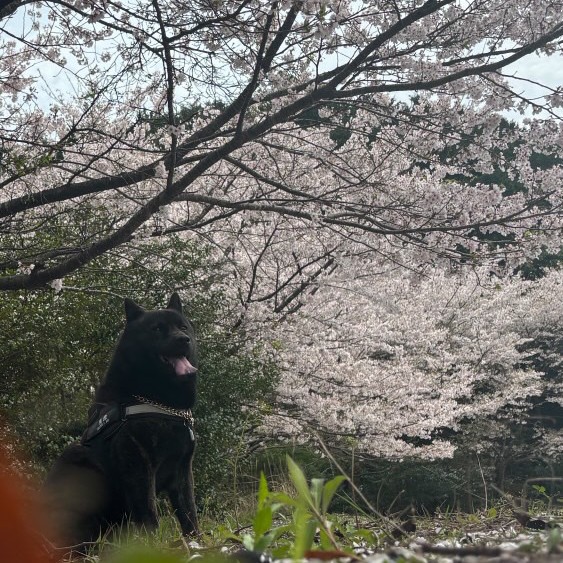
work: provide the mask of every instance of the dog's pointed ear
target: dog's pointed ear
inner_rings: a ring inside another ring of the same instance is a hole
[[[168,309],[172,309],[177,311],[181,314],[183,314],[183,309],[181,301],[179,295],[175,291],[172,295],[166,308]]]
[[[124,302],[126,321],[131,322],[138,318],[147,311],[145,309],[138,305],[132,300],[128,298],[125,298]]]

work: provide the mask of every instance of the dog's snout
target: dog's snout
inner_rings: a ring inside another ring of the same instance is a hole
[[[191,340],[190,336],[182,332],[178,331],[174,336],[174,340],[178,343],[183,344],[190,344]]]

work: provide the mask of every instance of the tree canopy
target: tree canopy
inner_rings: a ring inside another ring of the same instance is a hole
[[[533,151],[551,154],[561,146],[561,123],[554,118],[562,102],[561,89],[545,88],[543,98],[526,100],[510,66],[533,52],[545,57],[559,52],[563,26],[559,2],[495,1],[414,0],[361,3],[350,1],[154,1],[148,2],[13,2],[2,22],[0,84],[2,95],[2,165],[0,215],[2,238],[0,289],[38,288],[62,278],[100,255],[135,240],[181,231],[214,243],[226,254],[235,242],[249,261],[246,301],[253,300],[262,261],[270,283],[259,299],[287,289],[291,292],[320,269],[330,268],[335,251],[359,254],[371,250],[399,262],[413,260],[404,248],[455,256],[457,243],[477,251],[476,229],[493,229],[511,240],[510,257],[556,244],[560,226],[561,167],[535,171],[528,160]],[[499,166],[522,181],[527,190],[506,198],[500,185],[464,186],[445,178],[463,170],[469,161],[480,172]],[[546,115],[513,132],[497,129],[502,112],[530,110]],[[349,139],[340,147],[326,132],[340,126],[342,112],[348,112]],[[99,210],[112,219],[103,225],[74,216],[85,208]],[[325,119],[313,128],[303,128],[298,119],[315,107]],[[505,163],[499,150],[518,135],[516,161]],[[458,144],[460,149],[443,164],[436,154]],[[163,119],[167,127],[151,128],[150,119]],[[411,101],[397,102],[400,93],[417,94]],[[288,294],[276,302],[277,309],[287,306]],[[61,237],[36,237],[59,229]],[[268,259],[278,244],[282,258]],[[181,107],[198,108],[186,115]]]

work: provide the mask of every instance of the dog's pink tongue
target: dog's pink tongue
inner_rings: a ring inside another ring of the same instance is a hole
[[[186,357],[180,357],[178,358],[169,358],[174,367],[177,376],[182,376],[196,373],[197,369],[190,363]]]

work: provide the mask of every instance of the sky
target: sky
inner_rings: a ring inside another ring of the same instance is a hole
[[[554,55],[550,57],[541,57],[536,54],[532,54],[509,66],[505,70],[506,74],[512,73],[520,77],[525,77],[530,80],[555,88],[559,86],[563,86],[563,56],[559,55]],[[533,97],[545,93],[545,89],[531,83],[524,82],[519,80],[514,80],[516,91],[520,92],[520,90]]]

